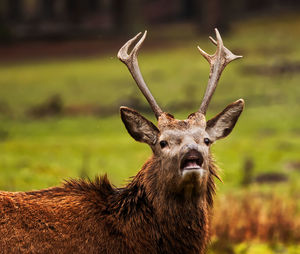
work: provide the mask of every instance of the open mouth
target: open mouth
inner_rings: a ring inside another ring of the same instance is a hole
[[[202,168],[203,161],[203,157],[200,152],[199,152],[195,150],[192,150],[185,155],[184,156],[181,161],[180,168],[182,172],[186,171],[190,171],[201,170]]]

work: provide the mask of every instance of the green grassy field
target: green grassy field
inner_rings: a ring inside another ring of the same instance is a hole
[[[150,149],[143,144],[136,143],[127,133],[118,116],[117,107],[132,96],[142,99],[125,66],[118,61],[115,52],[108,52],[106,56],[90,59],[55,60],[36,62],[0,64],[0,189],[12,191],[38,189],[59,184],[64,179],[96,175],[106,173],[115,185],[120,186],[136,173],[151,153]],[[218,183],[218,195],[240,192],[245,160],[250,158],[254,163],[254,176],[268,172],[285,174],[288,180],[276,185],[265,184],[261,185],[253,184],[248,188],[261,191],[275,192],[289,196],[300,192],[300,120],[299,116],[300,86],[300,18],[299,14],[289,14],[271,18],[259,18],[234,25],[231,33],[223,37],[225,45],[237,54],[242,54],[244,58],[229,65],[223,74],[209,111],[209,117],[219,112],[228,104],[240,98],[245,98],[246,108],[234,131],[227,139],[217,142],[213,149],[217,161],[222,169],[221,173],[224,183]],[[212,52],[215,48],[209,44],[208,39],[194,35],[175,47],[159,49],[151,49],[151,29],[147,41],[139,56],[140,65],[146,81],[162,108],[167,111],[187,101],[191,101],[190,109],[173,112],[177,118],[184,118],[199,107],[208,76],[208,64],[197,51],[196,46],[200,45],[202,49]],[[115,108],[116,114],[106,117],[89,116],[65,117],[59,116],[40,119],[31,119],[27,114],[29,108],[44,102],[54,94],[59,94],[65,106],[96,105]],[[259,250],[248,249],[243,252],[243,246],[237,246],[236,253],[280,253],[259,245]],[[281,253],[297,253],[297,247],[290,247],[289,252]],[[154,121],[152,115],[147,116]]]

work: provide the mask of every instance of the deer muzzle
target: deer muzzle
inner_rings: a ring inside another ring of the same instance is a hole
[[[203,165],[204,160],[202,155],[199,151],[195,149],[190,149],[182,158],[180,164],[180,169],[183,176],[188,173],[190,173],[194,172],[198,173],[202,176],[205,174],[206,170],[202,167]]]

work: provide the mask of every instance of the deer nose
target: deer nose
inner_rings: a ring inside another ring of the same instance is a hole
[[[197,157],[198,162],[200,166],[202,166],[204,159],[202,154],[199,150],[198,147],[198,145],[194,143],[190,143],[183,146],[181,152],[182,155],[185,156],[188,154],[192,155],[192,157]]]
[[[183,170],[192,168],[193,169],[197,168],[200,169],[203,165],[204,159],[202,153],[195,149],[189,149],[191,150],[186,150],[185,153],[184,153],[180,163],[180,168],[183,169]]]
[[[180,154],[183,155],[193,150],[196,151],[200,150],[198,149],[198,145],[196,143],[192,142],[187,142],[181,147],[180,152]]]
[[[196,144],[192,143],[193,144],[188,144],[184,145],[183,150],[186,152],[190,152],[188,151],[194,150],[198,151],[198,146]]]

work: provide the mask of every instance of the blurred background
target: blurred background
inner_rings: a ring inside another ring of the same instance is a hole
[[[0,0],[0,190],[20,191],[44,188],[59,184],[65,179],[82,177],[89,178],[106,173],[116,186],[123,186],[139,169],[152,153],[146,145],[135,142],[127,133],[119,118],[118,109],[121,105],[133,107],[155,122],[153,115],[126,68],[116,57],[117,51],[130,38],[140,31],[148,30],[148,37],[139,55],[139,61],[142,72],[154,96],[164,110],[182,120],[198,109],[207,83],[209,66],[196,49],[197,45],[212,55],[216,48],[208,41],[208,36],[214,36],[213,28],[218,27],[225,45],[236,54],[244,55],[243,59],[231,63],[224,72],[209,108],[208,118],[218,113],[228,104],[240,98],[245,98],[246,108],[232,134],[227,138],[218,142],[212,149],[221,171],[223,183],[217,181],[218,188],[212,226],[212,241],[208,253],[300,253],[300,84],[300,0],[230,0],[226,1],[216,0],[66,0]]]

